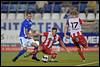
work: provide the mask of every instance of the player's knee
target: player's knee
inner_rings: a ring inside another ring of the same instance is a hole
[[[58,56],[56,55],[58,54],[54,53],[52,54],[52,58],[56,59],[55,58]]]

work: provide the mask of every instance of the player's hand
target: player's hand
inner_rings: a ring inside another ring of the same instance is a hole
[[[33,36],[31,34],[27,34],[27,37],[30,38]]]

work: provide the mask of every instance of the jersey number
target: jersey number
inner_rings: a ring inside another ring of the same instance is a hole
[[[76,28],[78,24],[78,22],[77,22],[72,23],[71,21],[72,27],[72,28]]]

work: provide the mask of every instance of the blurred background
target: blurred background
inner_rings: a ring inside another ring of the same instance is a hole
[[[48,31],[46,32],[50,31],[50,30],[52,26],[56,26],[57,27],[59,31],[58,33],[62,36],[61,32],[63,32],[64,26],[64,22],[66,22],[66,18],[70,11],[70,10],[74,9],[78,11],[79,15],[79,17],[85,21],[85,22],[90,24],[91,25],[83,25],[82,27],[84,34],[86,37],[88,41],[89,45],[90,46],[94,47],[98,47],[99,45],[99,1],[1,1],[1,43],[3,48],[7,47],[7,46],[11,47],[12,46],[17,46],[18,48],[17,44],[19,43],[18,36],[20,28],[20,25],[22,21],[23,21],[25,17],[24,13],[28,11],[31,11],[33,15],[32,19],[33,23],[33,29],[35,29],[41,32]],[[95,23],[96,24],[91,24],[93,23]],[[37,36],[36,39],[38,38]],[[4,50],[6,49],[1,49]]]

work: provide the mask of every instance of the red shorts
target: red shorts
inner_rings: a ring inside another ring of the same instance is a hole
[[[87,48],[88,44],[86,40],[83,35],[80,35],[72,37],[72,40],[75,45],[75,46],[79,47],[79,44],[86,48]]]
[[[46,46],[42,44],[41,45],[43,54],[44,53],[50,55],[54,54],[53,53],[52,49],[47,47],[48,46]]]

